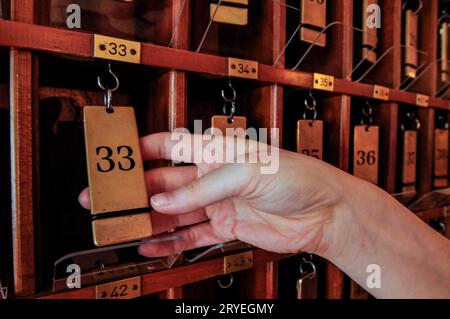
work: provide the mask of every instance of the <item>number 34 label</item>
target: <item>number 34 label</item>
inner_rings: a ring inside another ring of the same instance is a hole
[[[251,79],[258,79],[258,62],[249,60],[238,59],[234,58],[229,58],[228,61],[228,75],[230,76]]]
[[[133,41],[126,40],[118,38],[110,37],[96,34],[94,37],[94,57],[106,59],[139,64],[141,59],[141,43]]]

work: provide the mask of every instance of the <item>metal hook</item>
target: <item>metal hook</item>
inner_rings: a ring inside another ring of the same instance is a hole
[[[419,5],[416,11],[413,12],[414,15],[418,15],[419,13],[423,8],[423,1],[421,0],[417,0],[419,1]],[[410,0],[406,0],[403,5],[402,7],[402,11],[405,11],[406,7]]]
[[[373,123],[373,108],[368,99],[366,102],[366,107],[364,107],[361,109],[363,118],[361,120],[361,125],[363,125],[365,124],[365,120],[367,120],[367,128],[371,126]]]
[[[416,122],[415,123],[416,127],[416,129],[414,130],[419,131],[421,129],[421,125],[420,121],[415,115],[412,111],[410,111],[406,113],[407,120]],[[405,132],[404,131],[406,130],[405,125],[406,127],[405,123],[402,123],[401,126],[401,131]]]
[[[446,116],[441,115],[441,114],[437,116],[437,121],[438,127],[444,127],[442,128],[447,129],[449,128],[448,117],[448,111]]]
[[[312,120],[313,122],[318,119],[317,103],[313,95],[311,90],[309,90],[309,101],[307,96],[304,101],[305,108],[305,110],[303,114],[303,119],[306,120],[307,118],[307,113],[312,111],[313,112],[313,116]],[[312,104],[308,103],[311,101]]]
[[[236,112],[236,105],[235,101],[237,97],[237,95],[236,91],[232,85],[231,82],[231,78],[229,78],[228,81],[228,86],[231,90],[232,94],[232,97],[230,98],[226,96],[224,88],[223,90],[222,88],[221,95],[224,101],[223,110],[223,114],[227,116],[227,108],[229,104],[231,106],[228,121],[230,123],[232,123]]]
[[[110,75],[114,78],[115,82],[115,84],[113,88],[109,88],[109,87],[103,85],[100,76],[97,77],[97,83],[100,88],[105,91],[104,102],[107,109],[107,112],[113,112],[112,103],[112,92],[116,91],[119,87],[120,86],[120,82],[118,78],[113,72],[111,68],[111,62],[108,62],[108,71]]]
[[[229,274],[229,279],[230,277],[229,283],[226,285],[223,284],[221,280],[222,279],[219,279],[217,280],[219,287],[223,289],[227,289],[231,287],[233,285],[234,279],[233,274]]]
[[[302,261],[299,268],[300,270],[300,274],[303,275],[308,273],[304,268],[306,265],[310,267],[312,271],[308,272],[312,275],[308,278],[312,279],[316,276],[317,272],[317,268],[312,259],[312,255],[311,254],[309,259],[308,259],[305,257],[302,258]]]
[[[234,102],[236,99],[237,95],[236,91],[232,85],[231,80],[231,78],[229,78],[228,81],[228,86],[230,89],[232,93],[232,97],[230,98],[226,97],[225,91],[223,88],[221,91],[222,98],[223,98],[225,102]]]
[[[304,104],[307,109],[311,111],[312,110],[316,109],[317,104],[315,99],[313,95],[311,90],[309,90],[309,97],[312,103],[312,107],[309,103],[308,98],[305,98]]]

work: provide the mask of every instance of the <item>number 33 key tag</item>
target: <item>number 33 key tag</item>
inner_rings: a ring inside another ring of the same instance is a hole
[[[98,84],[105,92],[105,106],[85,106],[83,110],[86,153],[94,243],[98,246],[104,246],[145,239],[152,235],[152,226],[150,216],[150,207],[145,183],[143,163],[141,155],[139,139],[134,110],[132,107],[111,107],[112,92],[118,88],[119,80],[111,70],[112,65],[108,64],[109,72],[117,82],[114,89],[104,87],[98,77]]]
[[[144,172],[134,109],[130,107],[114,107],[110,113],[105,107],[99,106],[86,106],[83,111],[84,117],[85,138],[90,195],[93,233],[94,241],[97,246],[103,246],[144,239],[150,237],[152,233],[149,204],[144,176]]]

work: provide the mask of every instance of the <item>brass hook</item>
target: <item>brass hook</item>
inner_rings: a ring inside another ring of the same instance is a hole
[[[222,279],[219,279],[217,280],[219,287],[223,289],[227,289],[231,287],[233,285],[234,279],[233,274],[229,274],[229,279],[230,277],[229,283],[226,285],[223,284],[221,280]]]
[[[104,102],[108,112],[110,113],[113,112],[112,103],[112,92],[116,91],[119,87],[120,86],[120,82],[118,78],[113,72],[111,68],[111,63],[109,60],[108,65],[108,71],[110,75],[114,78],[115,82],[115,84],[113,88],[109,88],[109,87],[103,85],[102,81],[100,76],[97,77],[97,83],[100,88],[105,91]]]

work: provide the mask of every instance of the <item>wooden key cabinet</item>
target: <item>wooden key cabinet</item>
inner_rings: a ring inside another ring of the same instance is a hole
[[[133,106],[139,136],[182,128],[194,129],[195,119],[210,125],[213,116],[228,116],[221,93],[230,83],[236,91],[234,116],[250,128],[278,128],[269,134],[268,143],[279,142],[283,148],[296,152],[299,145],[309,145],[310,151],[304,154],[317,157],[345,171],[370,179],[407,206],[423,207],[415,214],[448,236],[447,203],[437,207],[417,204],[417,200],[433,191],[444,191],[448,186],[448,122],[450,106],[450,89],[448,72],[448,19],[444,14],[447,4],[438,0],[427,0],[419,7],[401,0],[358,1],[354,0],[319,1],[283,0],[216,1],[178,0],[149,1],[135,0],[75,1],[55,0],[0,0],[0,189],[0,288],[8,287],[8,298],[107,299],[145,298],[254,298],[313,299],[370,298],[335,266],[316,256],[275,254],[241,243],[226,244],[203,256],[201,249],[170,257],[150,260],[139,255],[134,245],[98,250],[94,246],[90,212],[78,205],[78,195],[88,184],[83,124],[83,109],[87,106],[104,105],[104,92],[97,86],[98,75],[111,88],[113,80],[108,72],[108,61],[120,82],[119,88],[111,94],[113,106]],[[316,278],[302,281],[302,294],[298,291],[299,266],[304,261],[316,264]],[[81,266],[81,288],[68,288],[66,279],[73,264]],[[380,13],[379,27],[367,26],[367,17],[372,13]],[[299,131],[308,129],[308,122],[318,125],[305,143]],[[144,164],[145,169],[173,165],[165,160]]]

